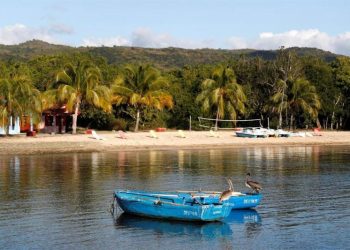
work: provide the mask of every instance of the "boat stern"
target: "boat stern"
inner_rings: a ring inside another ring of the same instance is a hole
[[[215,204],[212,204],[208,205],[203,205],[201,208],[201,220],[206,221],[217,221],[221,220],[225,218],[230,214],[231,208],[229,204],[221,204],[219,205]]]
[[[263,196],[259,193],[253,194],[247,194],[240,196],[231,196],[227,203],[231,206],[231,209],[240,209],[253,208],[259,205]]]

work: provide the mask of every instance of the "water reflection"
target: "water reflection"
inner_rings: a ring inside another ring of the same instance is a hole
[[[234,233],[234,224],[247,224],[247,231],[255,225],[261,225],[261,218],[257,210],[247,209],[245,210],[233,210],[227,218],[221,222],[202,223],[194,222],[190,222],[172,221],[142,217],[123,213],[118,216],[115,222],[115,226],[117,230],[121,229],[123,227],[134,229],[150,230],[158,233],[167,234],[192,235],[204,237],[209,239],[221,237],[230,238]]]
[[[298,173],[318,173],[325,163],[325,155],[318,145],[313,147],[255,147],[243,149],[182,150],[165,152],[158,151],[117,152],[113,154],[94,153],[88,154],[79,154],[75,153],[55,155],[17,156],[5,156],[0,158],[0,186],[3,191],[16,189],[24,195],[28,195],[26,186],[34,185],[43,188],[48,188],[55,186],[63,191],[75,192],[105,178],[110,180],[113,175],[116,187],[133,188],[136,183],[142,183],[144,187],[167,189],[171,186],[178,189],[189,188],[220,189],[226,188],[226,184],[222,177],[228,176],[232,178],[236,189],[244,189],[244,176],[247,171],[251,172],[265,184],[268,180],[266,174],[269,170],[274,172],[282,177]],[[342,159],[326,159],[330,161],[342,161]],[[164,187],[163,182],[171,184]],[[6,192],[2,192],[2,196],[6,196]],[[52,182],[46,181],[53,178]]]
[[[235,210],[232,210],[230,214],[227,218],[225,218],[224,222],[232,224],[236,224],[253,223],[261,224],[262,222],[262,220],[260,214],[254,209],[239,209]]]
[[[141,217],[122,213],[117,219],[115,224],[117,231],[121,227],[126,227],[136,229],[149,230],[153,231],[157,233],[167,234],[192,235],[210,238],[225,237],[232,236],[232,231],[230,227],[227,223],[220,222],[204,223],[187,222],[175,221],[171,221],[156,219]]]

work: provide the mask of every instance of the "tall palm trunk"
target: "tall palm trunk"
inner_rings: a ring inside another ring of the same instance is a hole
[[[215,127],[215,131],[219,130],[218,129],[218,125],[219,113],[219,105],[218,107],[216,116]]]
[[[6,125],[5,126],[5,122],[4,125],[5,135],[9,135],[10,127],[11,125],[12,127],[12,115],[10,116],[8,116],[7,120],[8,118],[8,121]]]
[[[335,101],[332,113],[331,120],[331,130],[333,130],[334,123],[335,119],[335,111],[336,107],[340,100],[341,95],[339,95],[336,101]]]
[[[286,107],[285,114],[285,126],[288,127],[288,107]]]
[[[279,111],[279,128],[282,128],[282,124],[283,120],[282,115],[283,112],[284,98],[287,86],[287,79],[288,79],[287,75],[284,75],[282,82],[283,82],[283,85],[281,91],[282,89],[282,97],[280,106]],[[286,115],[287,117],[287,113],[286,111]]]
[[[137,110],[136,123],[134,132],[138,132],[140,117],[140,111],[138,108]]]
[[[280,105],[279,112],[279,128],[282,128],[282,110],[283,98],[282,100],[282,104]]]
[[[76,134],[77,127],[77,123],[78,115],[80,107],[80,100],[78,100],[75,107],[75,111],[73,115],[72,129],[73,129],[72,133],[75,134]]]
[[[317,128],[321,128],[321,124],[319,119],[318,116],[316,120]]]
[[[279,112],[279,128],[282,128],[282,123],[283,119],[282,117],[283,107],[284,101],[285,89],[283,86],[282,94],[282,98],[280,107]]]

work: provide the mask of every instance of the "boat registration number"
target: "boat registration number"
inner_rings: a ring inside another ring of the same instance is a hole
[[[186,211],[185,209],[184,214],[184,215],[191,216],[198,216],[198,213],[194,211]]]
[[[249,204],[256,203],[259,201],[256,199],[244,199],[244,204]]]

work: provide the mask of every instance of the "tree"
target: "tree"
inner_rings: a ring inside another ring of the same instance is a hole
[[[278,52],[277,57],[275,63],[276,70],[279,74],[279,79],[276,83],[276,91],[273,99],[280,98],[278,102],[279,106],[278,105],[279,121],[279,127],[282,128],[282,113],[284,108],[286,114],[286,122],[288,117],[287,112],[287,104],[285,103],[286,99],[285,99],[287,88],[289,84],[288,82],[292,81],[296,79],[300,76],[301,72],[301,68],[297,57],[295,53],[291,51],[286,49],[282,46]],[[286,124],[287,126],[287,121]]]
[[[346,128],[347,124],[349,127],[350,109],[350,57],[340,56],[335,61],[332,66],[333,67],[335,83],[337,87],[341,92],[340,98],[341,102],[335,103],[334,104],[334,109],[335,109],[337,105],[342,107],[342,111],[340,115],[339,121],[340,127],[343,127],[343,122]],[[334,114],[332,118],[333,118],[332,123],[334,119]]]
[[[0,79],[0,126],[7,127],[8,123],[11,118],[20,117],[24,115],[29,115],[37,120],[40,119],[41,109],[42,108],[41,101],[41,96],[39,91],[32,85],[31,80],[29,76],[16,71],[10,70],[9,76]]]
[[[157,70],[149,65],[126,65],[123,74],[116,78],[114,83],[111,87],[112,93],[112,102],[118,105],[122,104],[126,104],[130,105],[136,109],[136,119],[135,132],[137,132],[139,128],[140,116],[140,112],[145,108],[154,108],[161,110],[164,108],[173,108],[173,99],[171,95],[167,93],[164,89],[168,84],[166,80],[161,76]]]
[[[201,109],[199,105],[194,105],[196,97],[200,91],[200,86],[203,80],[210,77],[210,71],[212,67],[205,65],[198,65],[196,66],[186,66],[181,69],[175,70],[170,73],[170,77],[172,83],[169,89],[170,94],[174,97],[174,107],[172,110],[170,119],[168,121],[168,125],[177,128],[187,129],[191,127],[191,128],[198,128],[199,122],[195,119],[191,119],[191,123],[189,120],[190,116],[191,118],[200,117]]]
[[[212,107],[216,107],[216,119],[215,128],[217,131],[218,123],[218,119],[219,119],[225,116],[225,111],[227,111],[232,119],[235,120],[237,116],[237,113],[245,113],[245,107],[246,97],[241,85],[237,84],[235,75],[232,69],[224,65],[218,65],[211,73],[211,78],[206,79],[202,82],[201,89],[202,89],[196,100],[197,102],[202,104],[202,109],[206,112]]]
[[[310,84],[310,82],[302,78],[300,78],[293,82],[290,92],[288,100],[288,105],[291,111],[290,124],[290,128],[294,127],[293,126],[293,119],[296,113],[301,111],[305,112],[310,115],[312,118],[316,119],[321,105],[320,102],[319,97],[314,86]]]
[[[315,87],[319,97],[322,104],[318,114],[319,121],[317,121],[317,126],[321,126],[321,123],[324,129],[327,129],[329,120],[331,123],[331,128],[333,128],[334,117],[340,114],[341,108],[341,104],[342,94],[340,89],[336,86],[335,81],[333,77],[333,73],[330,64],[316,57],[315,56],[303,58],[305,75],[306,79],[312,83]]]
[[[278,72],[276,72],[275,65],[272,61],[266,61],[259,57],[245,59],[242,57],[234,63],[233,66],[237,81],[237,83],[242,85],[247,98],[245,116],[258,117],[265,121],[264,117],[271,115],[268,113],[269,105],[268,107],[269,98],[274,90],[273,88],[279,76]]]
[[[76,134],[77,122],[78,116],[80,112],[80,106],[83,101],[100,108],[108,112],[111,110],[110,99],[110,90],[105,86],[101,85],[101,77],[99,69],[84,61],[78,61],[77,65],[67,64],[63,70],[57,73],[56,78],[56,83],[58,86],[56,93],[58,100],[66,103],[66,106],[69,111],[74,112],[73,117],[73,134]]]
[[[288,88],[287,81],[286,81],[279,79],[276,83],[274,87],[275,91],[275,94],[272,95],[270,99],[271,99],[272,103],[272,111],[276,111],[276,108],[279,115],[278,126],[280,129],[282,126],[282,114],[283,110],[287,110],[288,106],[287,99],[287,92]]]

